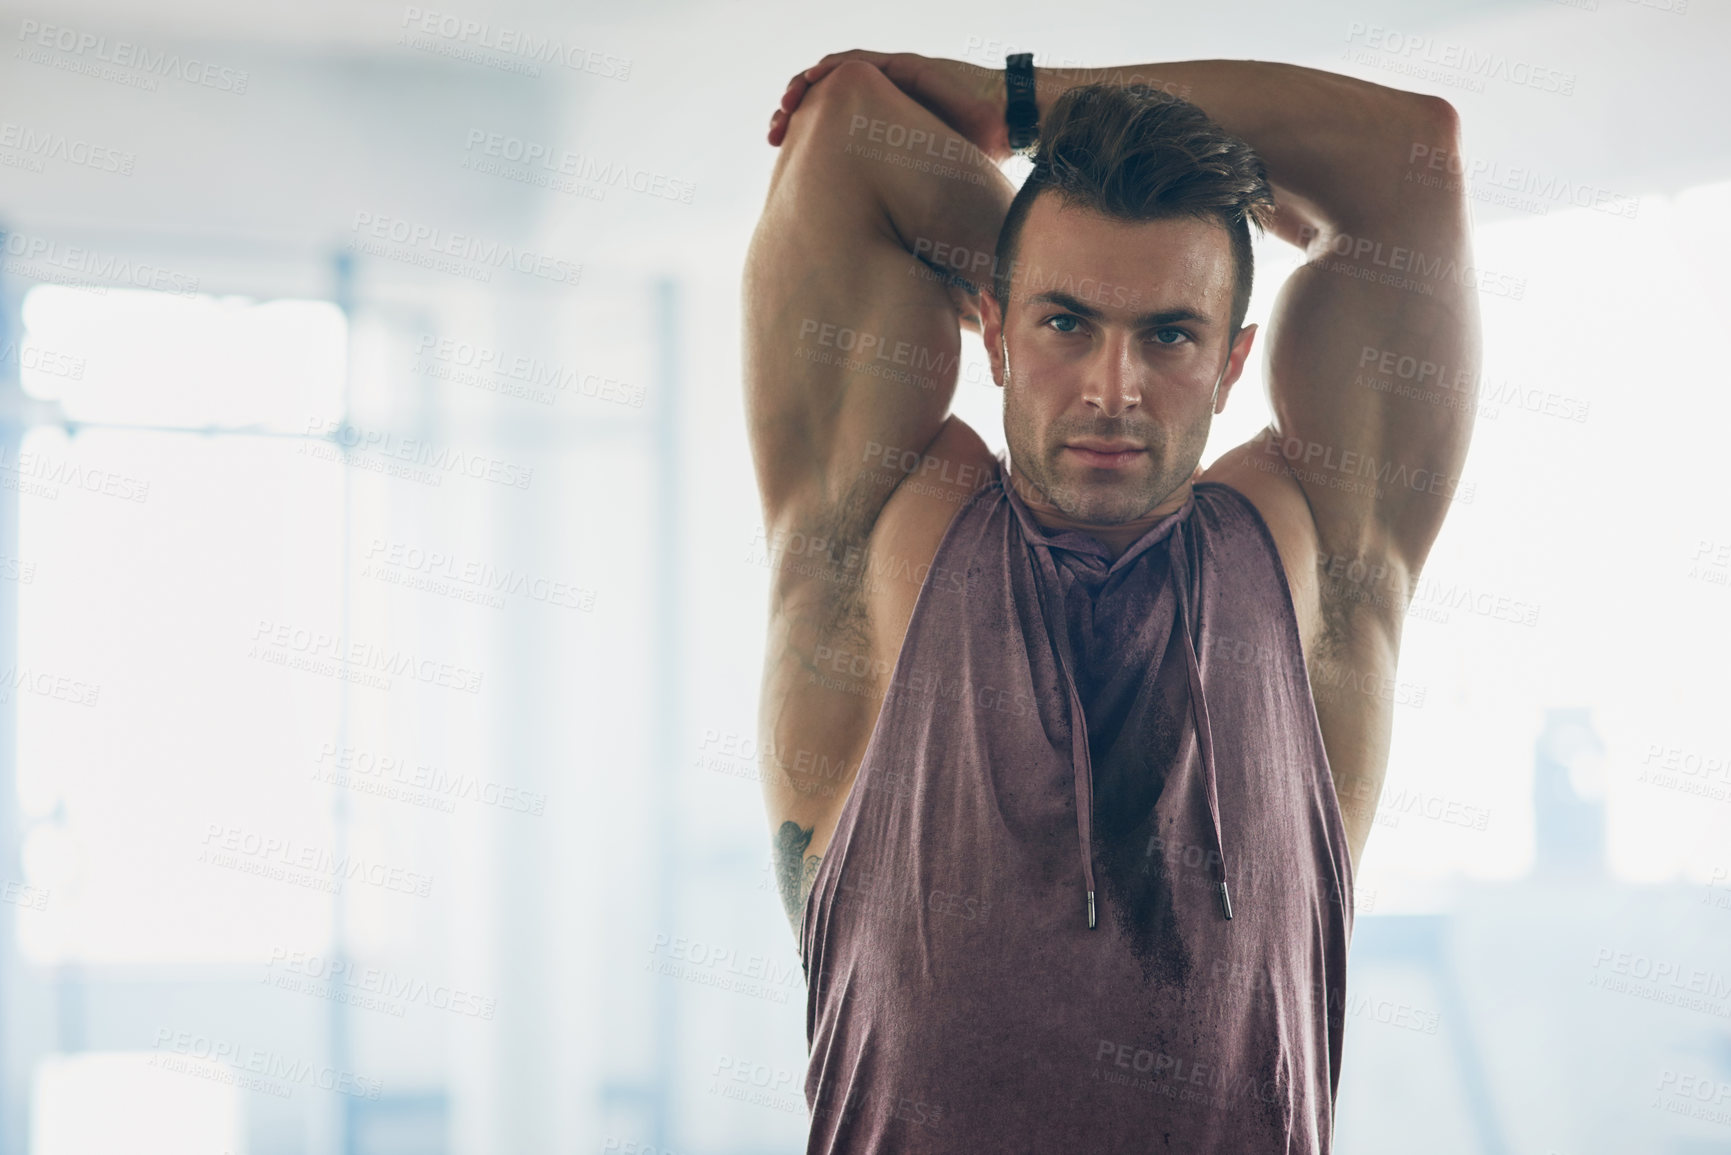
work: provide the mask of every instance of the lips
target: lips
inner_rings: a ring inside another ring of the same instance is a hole
[[[1071,448],[1085,449],[1098,453],[1118,453],[1132,451],[1141,451],[1147,447],[1132,442],[1087,439],[1072,443],[1068,443]]]
[[[1086,440],[1081,442],[1071,443],[1065,447],[1069,452],[1088,466],[1096,468],[1115,468],[1126,467],[1146,455],[1146,448],[1133,443],[1098,440]]]

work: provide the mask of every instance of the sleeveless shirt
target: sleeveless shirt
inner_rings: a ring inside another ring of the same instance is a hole
[[[1275,543],[1257,509],[1233,487],[1207,481],[1115,559],[1096,537],[1041,526],[1008,480],[1004,453],[953,518],[926,574],[872,734],[802,916],[799,950],[807,984],[809,1153],[1115,1152],[1328,1153],[1340,1067],[1347,953],[1352,924],[1352,865],[1307,676],[1293,603]]]

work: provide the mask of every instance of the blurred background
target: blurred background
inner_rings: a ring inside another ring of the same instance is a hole
[[[1407,621],[1388,785],[1360,875],[1336,1150],[1345,1153],[1697,1153],[1731,1151],[1731,561],[1724,320],[1731,303],[1731,134],[1724,132],[1731,11],[1721,0],[1249,1],[1196,5],[824,5],[647,0],[626,4],[61,0],[0,12],[0,1154],[791,1153],[804,1149],[805,994],[796,947],[772,885],[755,724],[770,563],[742,423],[738,280],[774,157],[764,130],[787,77],[833,49],[910,50],[997,66],[1013,50],[1055,67],[1225,57],[1293,61],[1448,97],[1464,114],[1465,163],[1414,161],[1416,178],[1466,181],[1484,287],[1485,369],[1466,481]],[[971,337],[955,408],[997,449],[1003,429],[981,349]],[[1207,461],[1269,420],[1256,364],[1215,427]],[[1256,320],[1298,253],[1271,241],[1260,246]]]

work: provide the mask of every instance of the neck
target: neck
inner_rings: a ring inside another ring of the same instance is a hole
[[[1193,477],[1189,478],[1156,507],[1131,521],[1107,524],[1091,523],[1070,517],[1048,501],[1043,494],[1012,468],[1006,472],[1008,478],[1038,524],[1047,529],[1080,531],[1094,537],[1108,547],[1114,560],[1154,525],[1182,507],[1192,492]]]

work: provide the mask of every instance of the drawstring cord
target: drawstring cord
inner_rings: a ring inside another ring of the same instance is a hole
[[[1188,593],[1190,587],[1187,550],[1184,541],[1183,527],[1179,525],[1172,534],[1171,557],[1181,624],[1184,634],[1192,716],[1205,770],[1205,784],[1220,871],[1218,890],[1224,917],[1229,921],[1233,917],[1228,887],[1219,808],[1211,725],[1203,692],[1189,618]]]
[[[1060,669],[1068,690],[1072,736],[1072,759],[1079,845],[1085,888],[1087,924],[1091,930],[1097,926],[1094,871],[1091,851],[1092,767],[1084,710],[1072,671],[1075,666],[1069,640],[1068,619],[1060,607],[1056,615],[1047,603],[1048,587],[1054,597],[1063,591],[1050,543],[1037,536],[1030,541],[1046,581],[1036,584],[1041,610],[1049,635],[1056,639]],[[1179,623],[1183,631],[1192,718],[1204,769],[1205,787],[1220,874],[1217,886],[1224,919],[1233,917],[1227,881],[1210,720],[1207,711],[1191,629],[1189,601],[1190,578],[1183,520],[1168,533],[1169,569],[1178,605]],[[1008,494],[1011,484],[1007,476],[1003,483]]]

